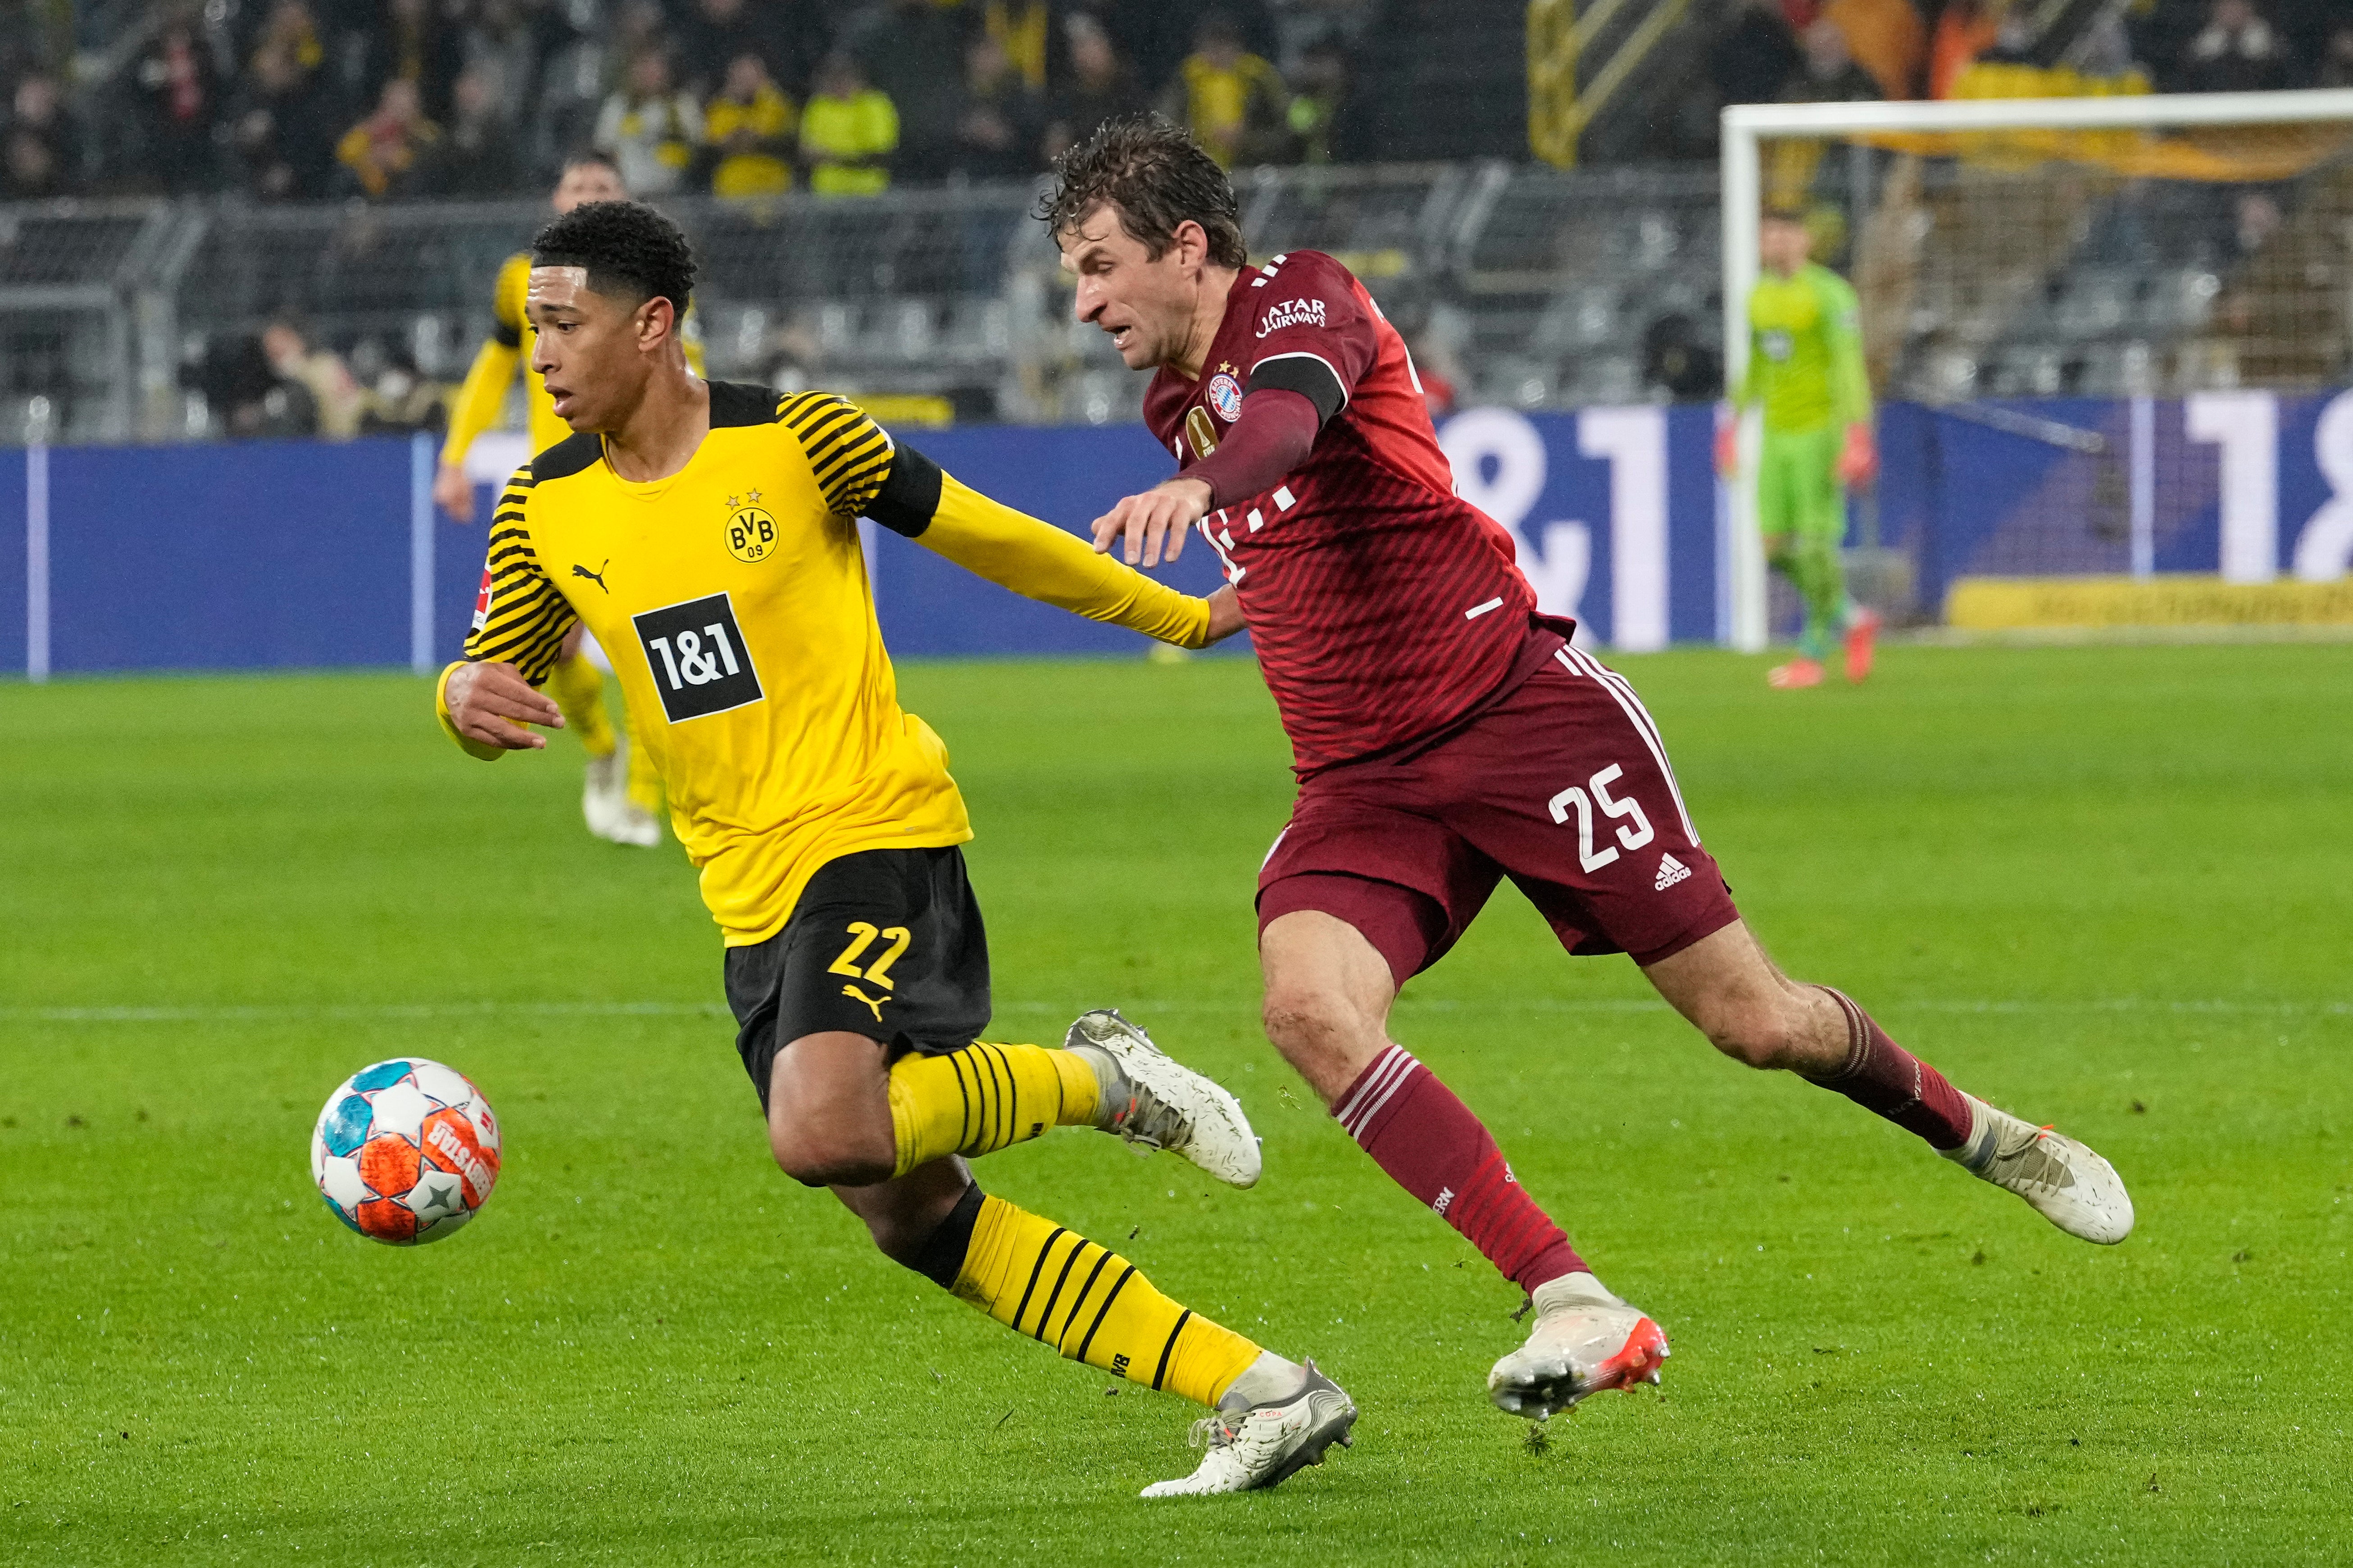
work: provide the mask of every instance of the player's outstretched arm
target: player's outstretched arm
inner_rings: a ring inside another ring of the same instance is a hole
[[[526,724],[562,729],[564,721],[556,703],[532,687],[512,663],[458,661],[445,669],[437,689],[437,708],[445,728],[471,756],[492,761],[508,750],[544,749],[545,739],[522,727]]]
[[[1085,541],[985,497],[945,474],[920,453],[902,445],[893,453],[890,473],[864,509],[866,515],[974,573],[1017,593],[1096,620],[1124,626],[1163,641],[1198,649],[1211,640],[1213,615],[1208,602],[1179,592],[1097,553]]]

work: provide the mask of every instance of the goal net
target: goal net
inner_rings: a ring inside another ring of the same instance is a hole
[[[1880,405],[1881,476],[1850,499],[1850,567],[1858,595],[1901,618],[1978,628],[2353,622],[2353,90],[2240,94],[1976,99],[1936,102],[1733,106],[1723,116],[1726,370],[1736,384],[1751,344],[1745,306],[1757,276],[1760,209],[1801,207],[1820,261],[1846,276],[1859,293],[1866,361]],[[1753,649],[1786,627],[1794,605],[1766,575],[1745,485],[1725,495],[1734,642]]]

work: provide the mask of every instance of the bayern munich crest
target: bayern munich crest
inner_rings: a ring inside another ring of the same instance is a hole
[[[1219,419],[1229,424],[1238,420],[1241,409],[1242,393],[1239,384],[1230,374],[1219,373],[1209,380],[1207,396],[1209,405]]]

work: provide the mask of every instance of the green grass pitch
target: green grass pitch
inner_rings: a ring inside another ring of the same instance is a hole
[[[2353,1105],[2347,803],[2353,798],[2353,647],[2259,647],[1890,651],[1869,689],[1768,693],[1758,661],[1699,652],[1623,661],[1663,724],[1694,815],[1759,932],[1793,973],[1841,984],[1965,1088],[2088,1138],[2133,1184],[2140,1229],[2115,1250],[2083,1246],[1834,1095],[1725,1062],[1658,1005],[1624,959],[1568,962],[1508,888],[1464,946],[1406,992],[1395,1032],[1462,1092],[1609,1281],[1660,1318],[1674,1345],[1662,1390],[1599,1398],[1534,1445],[1482,1394],[1519,1301],[1452,1233],[1388,1184],[1273,1057],[1258,1034],[1250,888],[1289,801],[1286,753],[1264,691],[1244,661],[911,666],[904,695],[948,740],[981,835],[969,852],[992,928],[1003,1037],[1052,1039],[1082,1007],[1115,1002],[1240,1093],[1266,1142],[1266,1180],[1242,1194],[1074,1131],[984,1161],[984,1185],[1124,1250],[1175,1297],[1339,1375],[1363,1408],[1356,1447],[1271,1493],[1145,1506],[1139,1487],[1190,1468],[1187,1405],[1054,1359],[875,1255],[843,1211],[774,1170],[719,1003],[719,948],[681,858],[593,843],[578,827],[576,749],[480,766],[444,743],[407,677],[79,680],[0,697],[0,1562],[384,1564],[1170,1562],[2317,1563],[2346,1561]],[[476,1224],[445,1245],[403,1252],[345,1233],[310,1188],[305,1142],[325,1092],[361,1064],[409,1052],[449,1060],[482,1083],[506,1124],[505,1176]]]

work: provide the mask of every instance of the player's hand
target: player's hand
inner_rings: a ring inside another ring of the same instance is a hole
[[[507,750],[544,749],[545,738],[521,727],[525,724],[561,729],[565,721],[555,703],[528,684],[511,662],[467,663],[450,674],[443,692],[454,728],[466,739]]]
[[[1126,497],[1092,524],[1096,552],[1109,552],[1116,542],[1124,541],[1124,558],[1128,565],[1155,566],[1164,559],[1172,563],[1180,556],[1186,531],[1208,510],[1212,491],[1205,480],[1180,477],[1140,494]]]
[[[1848,426],[1844,446],[1837,460],[1837,472],[1841,482],[1852,489],[1868,484],[1877,473],[1878,459],[1872,430],[1868,424],[1857,423]]]
[[[1737,476],[1739,462],[1736,422],[1723,424],[1716,429],[1715,446],[1715,463],[1718,475],[1728,479]]]
[[[1209,621],[1204,646],[1211,646],[1248,627],[1247,620],[1239,604],[1238,593],[1232,585],[1227,584],[1208,595]]]
[[[474,484],[461,466],[444,462],[438,466],[432,485],[432,497],[438,507],[458,523],[471,523],[474,514]]]

